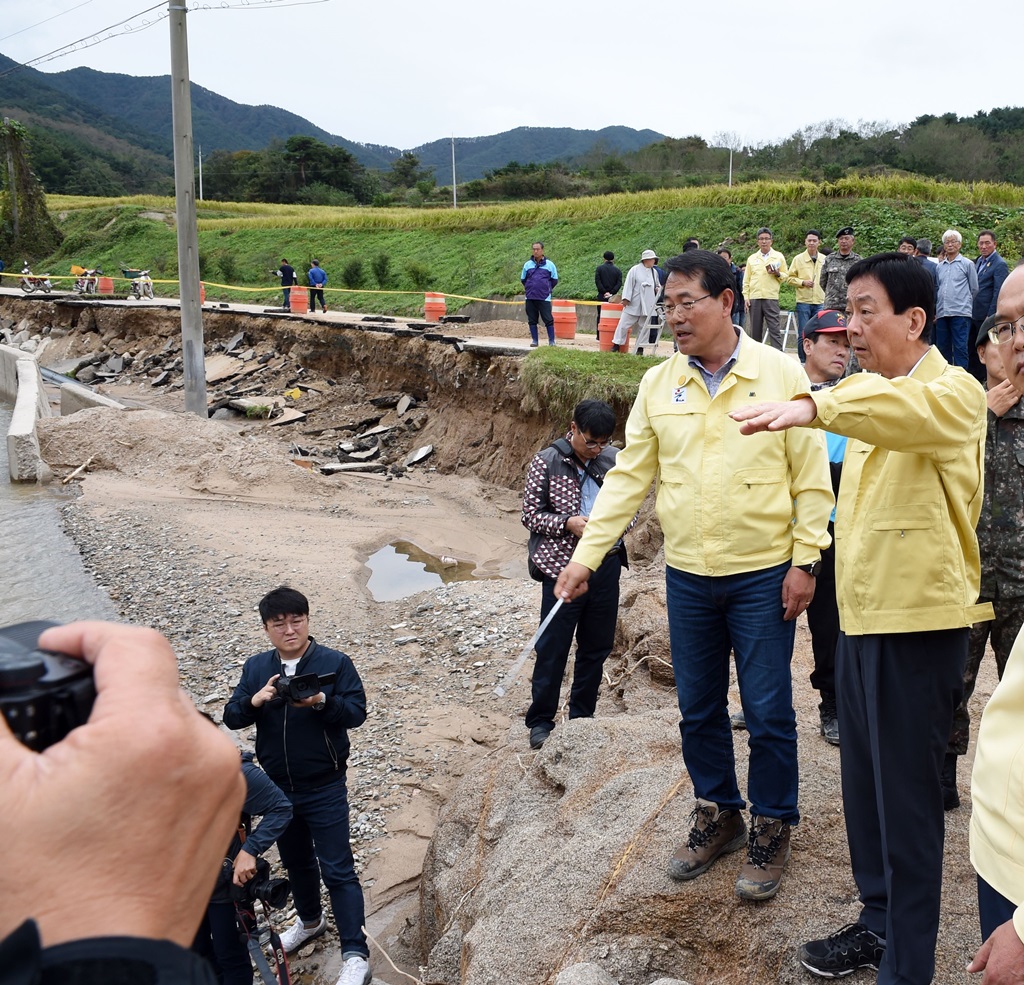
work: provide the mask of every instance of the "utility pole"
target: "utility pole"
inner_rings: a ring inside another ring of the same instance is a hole
[[[457,208],[457,193],[456,172],[454,135],[452,135],[451,140],[452,162],[452,183],[453,205],[453,209]]]
[[[201,202],[203,199],[203,185],[202,162],[203,158],[201,145],[199,145],[198,152],[198,174],[199,182],[198,197]]]
[[[9,118],[5,117],[3,122],[7,137],[6,144],[6,152],[8,176],[8,193],[12,217],[12,227],[14,241],[18,242],[20,230],[18,211],[18,190],[16,182],[16,176],[13,151],[13,140],[9,132],[11,124]]]
[[[170,31],[173,134],[180,307],[182,331],[182,351],[185,392],[185,409],[204,418],[208,417],[199,272],[196,204],[186,18],[187,9],[182,0],[168,0]]]

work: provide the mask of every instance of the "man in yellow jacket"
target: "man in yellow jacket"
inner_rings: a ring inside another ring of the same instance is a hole
[[[849,438],[836,516],[837,584],[841,631],[836,666],[843,799],[852,867],[863,907],[858,920],[830,936],[805,943],[798,951],[802,965],[823,977],[841,977],[863,967],[877,968],[879,985],[926,985],[932,981],[941,889],[944,822],[940,775],[954,709],[959,702],[970,625],[992,616],[991,605],[977,605],[981,565],[975,530],[982,502],[986,401],[980,385],[966,371],[950,366],[930,343],[935,307],[934,282],[926,270],[904,254],[885,253],[858,261],[848,273],[848,334],[864,373],[845,379],[832,389],[799,396],[785,403],[755,404],[733,414],[745,434],[790,433],[787,429],[821,428]]]
[[[1024,632],[1020,633],[1011,651],[1002,678],[984,711],[979,730],[972,783],[971,860],[978,874],[979,915],[983,945],[967,970],[972,973],[984,972],[985,985],[1009,985],[1019,982],[1024,963],[1024,801],[1024,661]],[[1005,281],[999,294],[991,340],[999,349],[1007,379],[1024,392],[1024,269],[1018,267]]]
[[[697,877],[725,853],[747,848],[746,862],[739,871],[734,890],[743,899],[764,900],[777,893],[789,852],[790,828],[799,820],[796,733],[790,673],[795,621],[811,601],[834,500],[823,434],[802,430],[750,439],[743,437],[728,415],[754,397],[782,400],[810,391],[809,381],[797,361],[751,339],[731,322],[735,283],[729,264],[716,254],[696,248],[666,261],[665,312],[678,351],[644,375],[626,425],[626,442],[604,484],[582,538],[555,585],[555,597],[576,598],[621,535],[657,477],[657,513],[664,532],[670,644],[681,718],[682,753],[696,796],[689,834],[668,865],[669,876],[681,881]],[[731,650],[735,660],[750,749],[747,788],[752,824],[748,835],[742,812],[746,805],[738,787],[727,704]]]
[[[822,263],[824,259],[819,253],[819,248],[821,235],[819,230],[810,229],[805,236],[805,251],[795,256],[790,264],[785,280],[796,288],[796,301],[795,308],[798,326],[798,341],[797,350],[801,363],[805,363],[806,357],[803,346],[803,330],[805,325],[823,309],[824,291],[819,282]]]
[[[768,330],[768,345],[782,351],[782,337],[780,325],[780,308],[779,299],[781,282],[787,277],[788,270],[784,254],[772,248],[773,236],[769,227],[761,227],[757,234],[758,251],[748,257],[744,273],[743,290],[746,309],[749,314],[748,327],[751,336],[759,342],[763,340],[764,328]]]

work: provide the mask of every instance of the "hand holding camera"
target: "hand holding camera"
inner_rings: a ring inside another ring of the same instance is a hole
[[[177,660],[167,640],[155,630],[95,622],[84,622],[45,630],[36,643],[19,642],[14,662],[34,662],[35,686],[45,684],[50,670],[39,676],[38,665],[65,667],[67,657],[93,665],[96,696],[91,714],[39,753],[19,741],[6,723],[13,693],[22,702],[25,693],[6,688],[0,733],[0,839],[7,855],[0,875],[0,936],[6,936],[28,916],[36,919],[44,946],[111,934],[171,940],[186,947],[192,942],[246,794],[234,743],[201,717],[178,684]],[[71,680],[82,683],[81,668],[71,665]],[[34,653],[36,648],[65,656],[52,662],[47,654]],[[0,672],[11,671],[11,660],[1,660]]]

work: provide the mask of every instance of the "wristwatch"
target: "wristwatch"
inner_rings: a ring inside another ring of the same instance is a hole
[[[322,712],[326,707],[326,699],[322,699],[322,700],[313,704],[312,707],[314,711]]]
[[[804,572],[813,577],[817,577],[821,569],[822,564],[820,559],[812,563],[803,565],[794,565],[792,566]]]

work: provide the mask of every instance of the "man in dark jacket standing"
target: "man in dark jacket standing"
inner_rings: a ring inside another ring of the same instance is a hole
[[[532,244],[531,257],[524,265],[521,274],[521,280],[525,293],[525,308],[532,340],[531,347],[538,347],[538,320],[542,320],[546,326],[549,345],[555,345],[554,326],[551,301],[552,292],[558,281],[558,274],[554,263],[544,256],[544,243],[537,241]]]
[[[597,300],[602,303],[609,301],[620,292],[623,281],[622,271],[614,263],[614,252],[606,251],[603,255],[605,262],[598,266],[595,271],[595,283],[597,294]],[[597,307],[597,324],[600,325],[601,309],[601,303]]]
[[[272,272],[281,279],[281,285],[283,296],[283,308],[290,311],[290,297],[291,289],[297,282],[295,271],[286,258],[281,260],[281,265],[277,270]]]
[[[994,232],[986,229],[978,234],[977,244],[979,255],[974,261],[977,270],[978,292],[973,298],[972,321],[973,328],[971,338],[981,338],[981,325],[988,317],[995,314],[997,301],[1000,290],[1009,273],[1008,266],[997,250],[997,242]],[[968,370],[985,385],[988,375],[979,357],[978,349],[982,347],[980,343],[970,348],[968,362]]]
[[[327,925],[320,903],[320,875],[328,891],[342,948],[343,967],[337,985],[366,985],[371,979],[364,925],[364,903],[349,841],[349,814],[346,784],[346,765],[349,748],[347,729],[360,726],[366,719],[366,699],[360,677],[347,654],[324,647],[309,635],[308,599],[295,589],[281,587],[267,594],[259,604],[260,617],[273,647],[246,660],[241,679],[223,713],[224,723],[234,730],[256,725],[256,754],[265,771],[291,801],[294,818],[278,842],[281,859],[288,872],[298,920],[280,936],[286,952],[292,952],[310,940],[325,934]],[[278,695],[274,683],[282,676],[292,677],[310,674],[321,676],[320,691],[297,702]]]
[[[541,622],[555,605],[554,585],[583,533],[606,474],[614,464],[618,450],[609,444],[617,421],[611,407],[599,400],[585,400],[576,406],[568,434],[536,454],[527,473],[521,522],[530,532],[529,557],[543,579]],[[619,586],[624,550],[619,540],[592,577],[589,592],[565,604],[536,644],[536,659],[532,683],[532,701],[524,722],[530,730],[530,747],[540,749],[553,729],[568,655],[575,633],[577,648],[569,708],[569,719],[594,716],[603,666],[613,644],[618,608]]]

